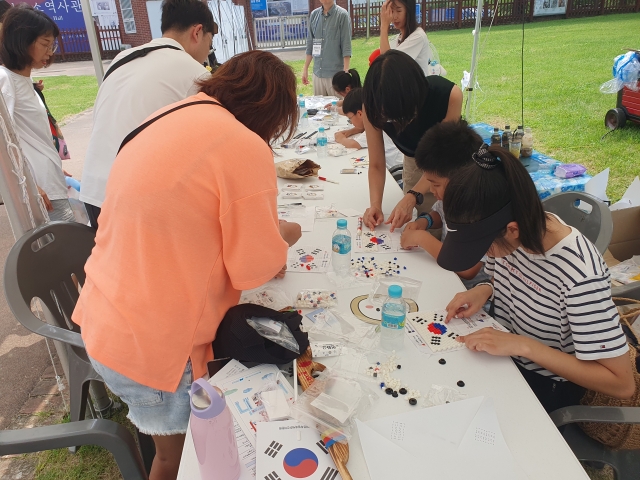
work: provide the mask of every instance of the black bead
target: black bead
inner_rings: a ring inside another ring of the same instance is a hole
[[[397,366],[397,369],[401,369],[401,365],[399,363]]]
[[[466,386],[465,385],[464,381],[461,380],[457,382],[457,386],[462,387]]]
[[[446,364],[446,360],[443,358],[442,357],[439,361],[439,364],[444,365]]]
[[[415,405],[417,404],[417,400],[414,398],[410,398],[409,400],[409,404],[411,405]]]
[[[407,391],[404,387],[399,389],[399,393],[403,395],[407,394]]]
[[[377,372],[374,372],[373,375],[374,378],[377,378]]]
[[[398,397],[398,393],[397,391],[393,391],[392,395],[395,399],[396,398]]]
[[[385,390],[385,393],[389,395],[391,395],[393,393],[393,389],[389,387],[388,386]]]

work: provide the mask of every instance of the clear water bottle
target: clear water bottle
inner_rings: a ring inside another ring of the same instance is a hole
[[[351,265],[351,235],[347,227],[347,223],[346,219],[339,219],[337,222],[337,229],[334,233],[332,239],[332,263],[334,272],[341,277],[345,277],[350,275]]]
[[[302,128],[306,128],[308,125],[308,116],[305,99],[303,94],[299,94],[298,102],[299,110],[299,126]]]
[[[332,101],[330,113],[332,118],[332,123],[337,124],[339,120],[339,114],[338,110],[337,101]]]
[[[328,154],[327,137],[325,132],[324,127],[319,127],[317,138],[317,158],[326,158]]]
[[[381,336],[380,345],[383,350],[390,351],[400,351],[404,345],[404,329],[407,310],[407,306],[402,297],[402,287],[398,285],[391,285],[388,289],[388,296],[385,300],[382,307]]]

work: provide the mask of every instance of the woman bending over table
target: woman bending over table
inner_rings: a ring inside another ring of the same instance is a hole
[[[499,147],[489,147],[485,144],[473,156],[473,163],[455,172],[446,188],[443,203],[448,232],[436,261],[446,270],[461,271],[476,265],[485,253],[487,257],[485,269],[492,279],[454,297],[447,307],[447,322],[454,316],[469,316],[477,312],[493,296],[496,318],[510,333],[487,328],[458,339],[473,351],[483,351],[492,355],[511,356],[547,412],[579,403],[587,388],[622,399],[633,397],[635,386],[626,338],[621,328],[617,310],[611,298],[609,271],[598,250],[578,231],[553,214],[545,212],[530,176],[518,159]]]
[[[389,50],[374,61],[366,75],[363,89],[365,118],[364,122],[369,152],[369,178],[370,207],[366,210],[363,219],[366,226],[372,229],[384,222],[382,203],[386,172],[383,130],[404,155],[403,169],[404,197],[395,207],[385,223],[391,224],[391,231],[402,226],[411,220],[414,207],[418,207],[419,213],[428,212],[436,199],[429,192],[429,182],[422,177],[422,172],[417,168],[414,157],[418,142],[427,130],[441,121],[456,121],[460,119],[462,104],[462,91],[452,82],[440,76],[426,76],[418,64],[406,53],[396,50]]]
[[[107,186],[95,248],[86,265],[86,281],[72,319],[82,327],[82,336],[92,363],[109,388],[129,406],[129,419],[144,433],[152,435],[157,449],[150,480],[176,478],[190,411],[188,390],[193,380],[205,376],[207,363],[215,357],[211,345],[226,310],[238,303],[241,291],[257,287],[282,273],[288,249],[301,235],[298,224],[278,222],[276,200],[278,191],[271,142],[281,136],[291,138],[297,124],[296,79],[292,69],[269,52],[253,51],[235,56],[218,68],[212,77],[200,84],[200,93],[165,108],[150,117],[184,105],[147,126],[122,148],[116,159]]]

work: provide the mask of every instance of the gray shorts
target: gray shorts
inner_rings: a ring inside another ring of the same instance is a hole
[[[51,203],[54,209],[48,212],[51,221],[61,221],[72,222],[76,221],[76,219],[71,208],[69,201],[66,199],[60,199],[58,200],[51,200]]]

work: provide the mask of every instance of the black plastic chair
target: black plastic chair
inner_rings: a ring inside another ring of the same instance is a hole
[[[614,450],[589,437],[576,423],[582,422],[640,424],[640,407],[606,407],[584,406],[572,406],[559,409],[551,413],[550,416],[577,458],[581,461],[602,465],[607,464],[613,468],[617,480],[637,480],[640,475],[640,450]]]
[[[402,178],[403,170],[403,165],[399,164],[401,165],[396,165],[390,168],[389,171],[392,176],[397,183],[398,183],[401,187],[403,182]]]
[[[4,274],[5,293],[9,307],[16,318],[25,328],[37,334],[62,342],[66,346],[69,364],[70,421],[74,422],[85,419],[90,380],[104,381],[90,363],[80,333],[80,327],[71,321],[71,316],[79,297],[78,285],[84,285],[85,277],[84,266],[95,244],[95,229],[73,222],[51,222],[25,234],[12,248],[7,257]],[[155,446],[151,437],[136,431],[145,466],[149,473],[155,454]],[[38,298],[51,313],[56,325],[51,325],[40,320],[30,309],[32,298]]]
[[[0,431],[0,456],[29,453],[81,445],[99,445],[112,453],[117,463],[123,478],[127,480],[147,480],[148,476],[133,438],[126,428],[119,424],[108,420],[96,419],[57,425],[40,427],[18,430]]]

